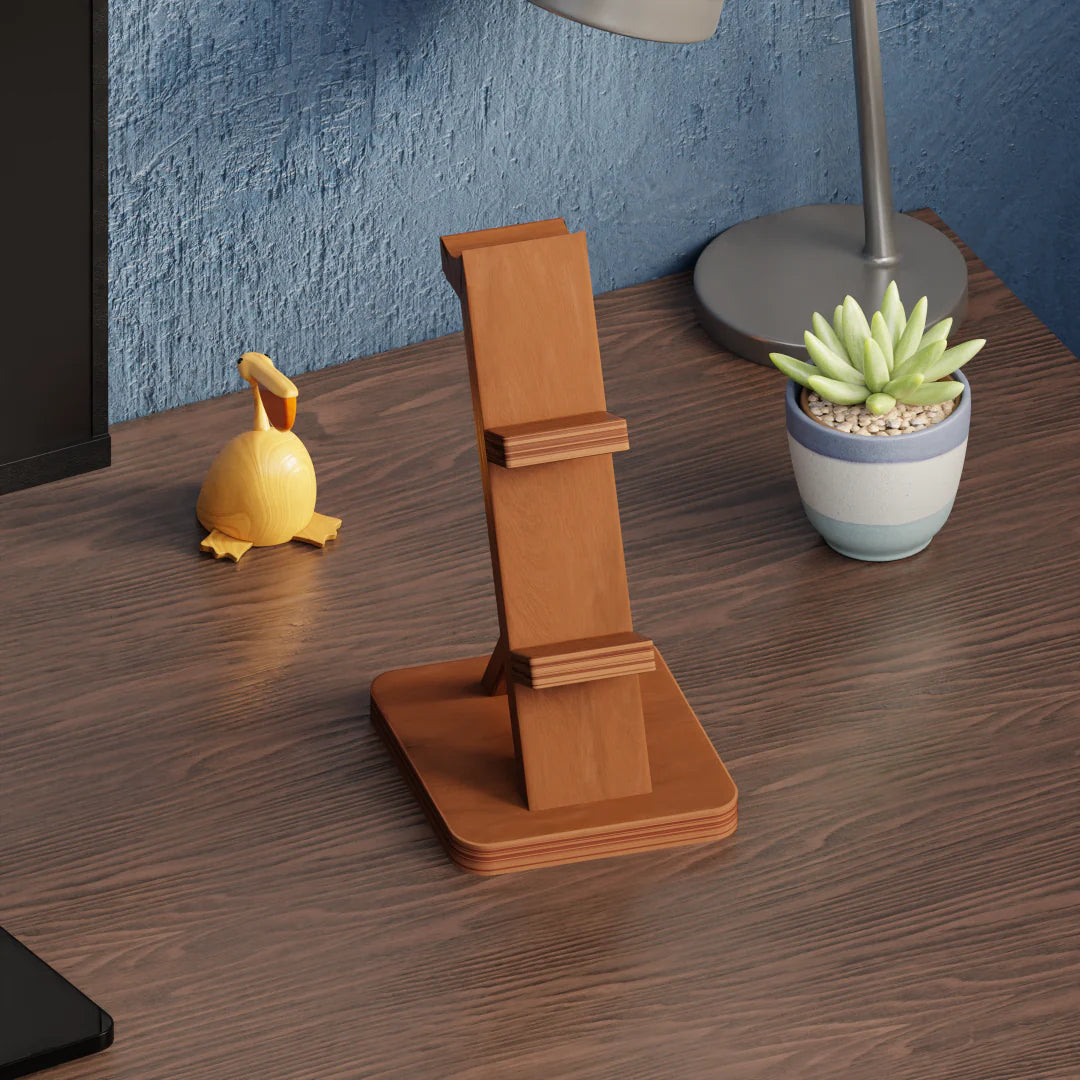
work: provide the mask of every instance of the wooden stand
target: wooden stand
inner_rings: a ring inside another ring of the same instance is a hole
[[[570,234],[558,220],[442,238],[444,271],[461,299],[501,634],[492,656],[384,673],[372,685],[372,721],[391,749],[453,859],[467,870],[489,874],[720,838],[736,828],[737,793],[730,777],[652,642],[633,631],[611,454],[629,448],[626,421],[607,413],[584,234]]]

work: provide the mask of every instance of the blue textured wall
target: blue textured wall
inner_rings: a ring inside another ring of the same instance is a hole
[[[602,291],[686,268],[713,233],[744,218],[811,201],[859,201],[859,181],[846,0],[729,0],[714,40],[679,47],[626,39],[570,23],[518,0],[112,0],[110,40],[111,418],[116,421],[236,389],[235,358],[241,348],[268,351],[289,373],[313,369],[447,332],[459,326],[455,299],[439,274],[438,235],[556,215],[588,231],[595,289]],[[1073,3],[1023,0],[884,0],[879,4],[897,207],[934,206],[1074,350],[1080,348],[1080,211],[1080,84],[1073,73],[1080,37]]]

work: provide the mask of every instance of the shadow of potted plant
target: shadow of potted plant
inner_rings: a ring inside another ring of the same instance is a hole
[[[830,546],[845,556],[868,561],[890,561],[923,551],[947,520],[958,488],[966,451],[972,400],[970,384],[960,369],[987,343],[981,338],[948,348],[952,318],[926,329],[927,298],[922,298],[907,316],[894,281],[888,287],[880,310],[869,319],[850,295],[835,310],[832,323],[816,312],[804,339],[812,364],[778,353],[769,354],[776,367],[789,377],[786,395],[787,432],[793,469],[806,516]]]

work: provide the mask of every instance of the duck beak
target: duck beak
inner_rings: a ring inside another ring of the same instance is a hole
[[[269,421],[277,430],[284,432],[291,430],[295,421],[296,409],[296,397],[281,397],[259,384],[259,394]]]
[[[298,392],[295,384],[277,369],[265,354],[249,352],[242,355],[239,362],[241,376],[256,386],[268,420],[277,430],[284,432],[291,430],[295,419]]]

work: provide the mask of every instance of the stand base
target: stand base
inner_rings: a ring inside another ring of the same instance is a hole
[[[468,872],[490,875],[719,839],[734,832],[737,819],[737,789],[662,658],[656,653],[656,670],[639,675],[653,788],[649,794],[530,812],[519,791],[507,696],[488,696],[480,686],[488,656],[387,672],[372,683],[371,721],[388,746],[452,860]]]
[[[850,293],[868,314],[878,309],[889,282],[895,280],[906,307],[911,308],[922,295],[928,296],[928,326],[948,316],[960,321],[967,310],[967,270],[963,255],[943,232],[905,214],[894,214],[894,232],[900,259],[892,266],[877,266],[864,256],[864,209],[859,205],[809,205],[742,222],[716,237],[700,255],[693,275],[700,320],[711,337],[724,347],[749,360],[771,367],[768,353],[776,350],[807,361],[803,335],[815,310],[831,321],[834,308]]]

